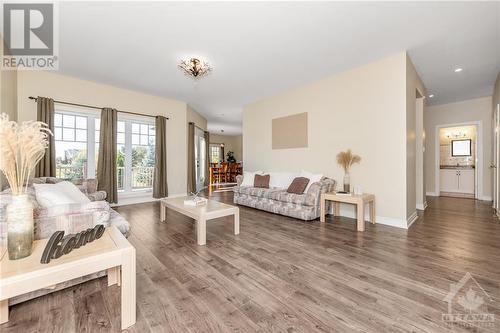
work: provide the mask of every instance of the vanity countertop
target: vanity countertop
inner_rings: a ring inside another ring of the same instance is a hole
[[[441,164],[440,169],[456,169],[460,170],[467,169],[475,169],[475,166],[471,165],[458,165],[460,166],[454,165],[442,165]]]

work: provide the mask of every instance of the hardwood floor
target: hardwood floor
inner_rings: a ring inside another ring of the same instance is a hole
[[[487,310],[500,318],[500,223],[493,216],[489,203],[453,198],[429,198],[429,207],[408,231],[382,225],[367,224],[365,233],[356,232],[355,219],[327,217],[327,223],[304,222],[247,208],[240,207],[241,234],[234,237],[231,217],[210,221],[207,225],[207,246],[196,246],[195,227],[191,220],[173,211],[167,213],[167,223],[159,223],[159,203],[124,206],[116,209],[132,223],[131,242],[137,250],[137,323],[128,331],[135,332],[339,332],[438,332],[467,331],[462,327],[448,327],[442,320],[442,313],[447,312],[447,303],[442,300],[450,289],[450,283],[456,283],[469,271],[494,301]],[[106,277],[13,306],[11,310],[11,320],[0,327],[1,332],[109,332],[120,331],[119,287],[107,287]],[[231,191],[212,194],[220,200],[231,202]],[[477,331],[499,332],[500,324],[497,319],[495,327],[483,328]]]

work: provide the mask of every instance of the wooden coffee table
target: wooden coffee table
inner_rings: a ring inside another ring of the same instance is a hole
[[[334,192],[328,192],[321,195],[320,207],[321,209],[320,221],[325,223],[325,213],[326,200],[333,201],[334,203],[334,216],[338,216],[340,212],[340,203],[344,203],[353,204],[357,206],[357,231],[365,231],[364,214],[364,208],[365,204],[369,204],[370,212],[370,219],[371,223],[375,223],[375,196],[372,194],[364,193],[360,195],[350,194],[352,195],[338,195]]]
[[[166,209],[169,208],[196,220],[197,238],[197,245],[206,245],[206,221],[212,219],[232,215],[234,215],[234,234],[239,235],[239,209],[238,207],[226,204],[213,200],[209,199],[205,205],[193,206],[184,205],[184,200],[188,199],[188,197],[180,197],[176,198],[166,198],[161,200],[160,211],[160,218],[162,222],[166,220]]]
[[[108,286],[115,284],[121,285],[121,328],[125,329],[135,324],[136,320],[136,272],[135,249],[115,227],[108,227],[102,237],[77,249],[57,259],[52,259],[47,265],[39,262],[48,239],[34,241],[34,251],[29,257],[10,261],[6,249],[2,247],[0,266],[0,323],[8,322],[8,304],[10,298],[40,289],[47,288],[66,281],[104,270],[108,271]]]

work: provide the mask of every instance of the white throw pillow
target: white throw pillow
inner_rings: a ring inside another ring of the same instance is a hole
[[[77,186],[72,183],[68,181],[63,181],[56,184],[59,188],[63,191],[72,199],[77,203],[85,204],[90,202],[90,199],[83,193],[80,190]]]
[[[67,181],[63,181],[56,184],[33,184],[35,191],[36,199],[40,206],[46,208],[58,205],[80,203],[87,203],[91,201],[72,183]]]
[[[287,189],[297,175],[296,173],[288,172],[270,172],[270,187],[272,188],[276,188]]]
[[[240,186],[254,186],[254,179],[256,174],[260,174],[259,175],[263,173],[262,171],[253,171],[255,172],[244,171],[243,174],[243,180]]]
[[[304,193],[307,193],[309,189],[312,184],[319,181],[323,178],[323,174],[315,174],[302,170],[300,174],[300,177],[304,177],[309,179],[309,182],[305,190],[304,189]]]

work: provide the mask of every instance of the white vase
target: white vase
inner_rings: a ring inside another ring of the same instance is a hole
[[[34,236],[33,206],[27,194],[26,194],[12,196],[12,203],[7,206],[7,221],[8,233],[7,238],[9,259],[12,260],[20,259],[31,255]]]

